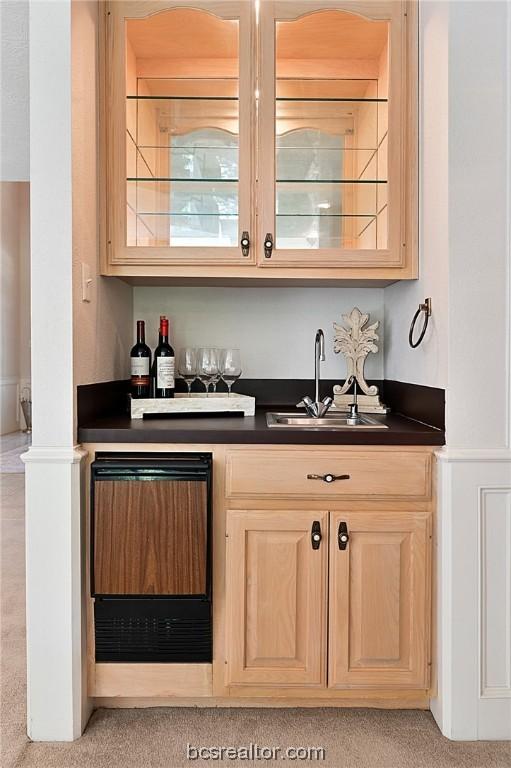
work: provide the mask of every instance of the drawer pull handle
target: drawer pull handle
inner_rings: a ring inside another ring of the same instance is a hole
[[[319,549],[322,538],[320,523],[319,521],[313,521],[312,525],[311,534],[311,539],[312,549],[317,550]]]
[[[346,522],[340,521],[338,529],[338,543],[339,549],[343,551],[346,550],[349,541],[349,537],[348,530]]]
[[[351,475],[345,474],[339,475],[335,475],[328,473],[324,475],[314,474],[308,474],[306,479],[317,480],[321,480],[327,483],[331,483],[340,480],[349,480]]]

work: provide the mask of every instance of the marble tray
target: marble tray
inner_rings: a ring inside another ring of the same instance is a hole
[[[145,414],[175,414],[200,413],[237,412],[241,412],[245,415],[255,415],[255,397],[233,393],[230,397],[225,393],[210,393],[208,397],[205,393],[192,393],[189,397],[188,393],[176,393],[174,398],[148,398],[130,399],[131,419],[142,419]]]

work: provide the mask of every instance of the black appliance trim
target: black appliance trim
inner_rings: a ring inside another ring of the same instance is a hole
[[[185,600],[194,600],[199,601],[212,600],[212,489],[213,465],[211,453],[168,453],[96,452],[95,459],[91,465],[90,498],[90,588],[92,597],[119,600],[142,599],[163,600],[171,598],[178,601]],[[176,462],[182,462],[176,474],[166,474],[170,481],[188,480],[192,477],[199,480],[203,479],[207,484],[207,519],[206,574],[206,593],[194,595],[140,595],[128,594],[124,595],[96,593],[94,584],[95,496],[95,483],[115,477],[120,481],[137,478],[132,472],[138,468],[142,470],[138,478],[147,478],[151,471],[161,469],[168,465],[169,471]],[[125,475],[114,474],[124,469],[128,470]],[[202,465],[202,472],[196,470]]]

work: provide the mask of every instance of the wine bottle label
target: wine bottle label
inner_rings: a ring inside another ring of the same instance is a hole
[[[131,357],[131,377],[144,377],[149,376],[149,357]]]
[[[157,366],[156,389],[174,389],[175,385],[175,357],[157,357]]]

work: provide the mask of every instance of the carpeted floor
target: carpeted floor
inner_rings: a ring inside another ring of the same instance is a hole
[[[1,633],[1,668],[0,707],[1,729],[1,768],[12,768],[27,743],[26,730],[26,711],[25,688],[26,665],[25,642],[25,571],[24,538],[24,474],[0,474],[1,550],[1,594],[0,611]]]
[[[21,454],[27,451],[31,441],[31,435],[20,431],[9,434],[0,436],[0,473],[24,473],[24,465],[20,457]]]
[[[313,710],[195,709],[103,710],[95,711],[83,738],[73,743],[30,743],[25,734],[24,566],[23,475],[0,475],[2,499],[2,753],[1,768],[179,768],[220,764],[227,766],[274,765],[282,761],[281,755],[275,760],[188,760],[186,754],[187,742],[195,747],[224,746],[242,747],[251,743],[264,747],[322,747],[325,751],[325,760],[292,760],[295,765],[322,765],[332,768],[511,768],[511,742],[452,742],[442,737],[429,713],[416,711],[390,711],[317,709]]]

